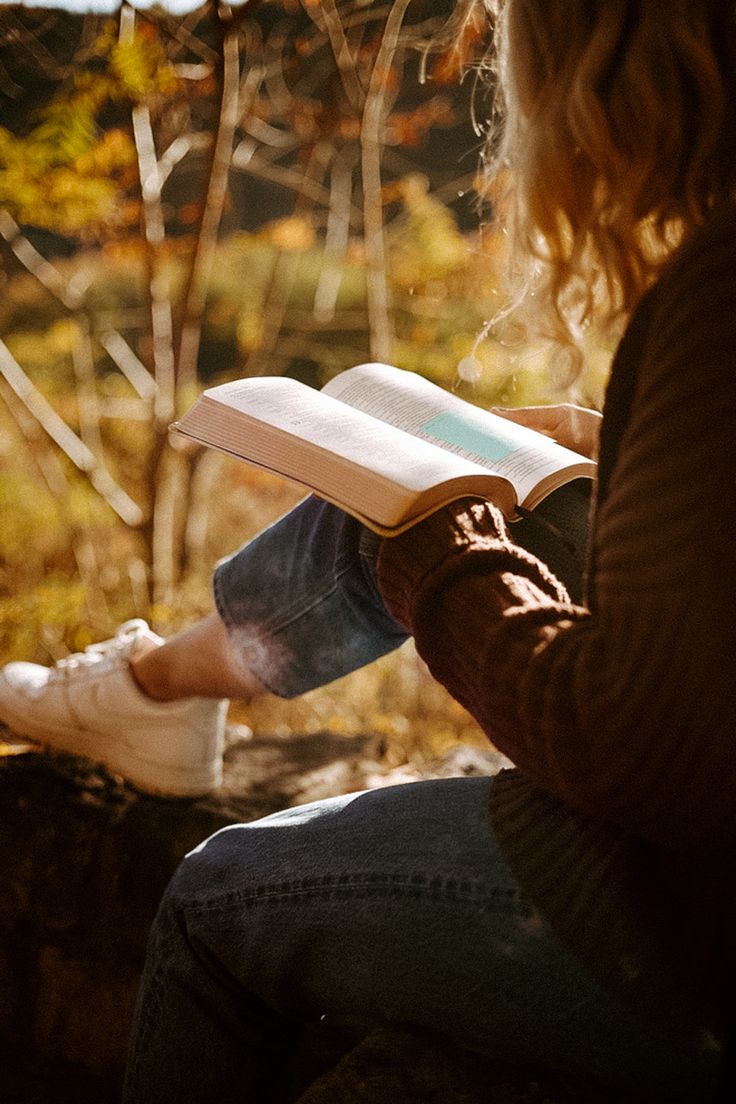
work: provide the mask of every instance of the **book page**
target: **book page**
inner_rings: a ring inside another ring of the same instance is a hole
[[[202,440],[322,490],[326,496],[342,502],[356,496],[367,515],[375,507],[382,511],[395,501],[397,514],[383,517],[384,524],[395,524],[409,500],[439,483],[468,476],[488,476],[487,470],[469,459],[437,448],[429,439],[417,440],[384,421],[358,411],[330,396],[285,377],[255,377],[207,389],[195,408],[176,425],[179,430]]]
[[[516,489],[518,501],[524,503],[538,484],[571,465],[587,464],[593,470],[594,465],[586,459],[529,429],[474,406],[413,373],[374,362],[342,372],[325,386],[322,391],[374,417],[510,480]]]

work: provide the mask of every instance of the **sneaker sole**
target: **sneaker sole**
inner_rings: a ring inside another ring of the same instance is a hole
[[[50,732],[48,727],[34,732],[32,725],[11,720],[6,710],[1,720],[15,733],[31,740],[50,750],[78,756],[103,766],[112,774],[119,776],[137,788],[154,795],[184,797],[203,796],[212,792],[221,784],[221,773],[219,769],[203,771],[198,768],[176,768],[147,759],[129,748],[125,748],[118,754],[100,754],[100,733],[76,728],[72,733],[67,729],[61,729],[56,733]],[[54,742],[58,735],[59,745]]]

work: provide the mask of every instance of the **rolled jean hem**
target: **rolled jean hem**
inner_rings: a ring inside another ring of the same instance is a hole
[[[375,569],[379,538],[351,517],[329,504],[310,496],[231,556],[217,563],[213,576],[213,596],[216,608],[228,632],[235,660],[243,664],[267,689],[283,698],[292,698],[348,674],[400,646],[408,636],[386,609],[378,591]]]

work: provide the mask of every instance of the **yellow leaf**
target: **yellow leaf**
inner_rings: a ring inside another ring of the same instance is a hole
[[[292,216],[275,221],[267,227],[265,232],[269,240],[275,247],[284,251],[305,251],[312,247],[315,241],[315,231],[313,226],[307,219],[296,216]]]

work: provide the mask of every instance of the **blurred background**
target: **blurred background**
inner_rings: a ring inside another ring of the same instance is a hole
[[[209,610],[211,565],[298,501],[300,492],[281,481],[208,451],[175,448],[167,428],[207,384],[247,375],[287,374],[319,387],[338,371],[368,359],[385,360],[420,373],[480,404],[512,405],[569,399],[600,406],[611,352],[592,338],[585,370],[572,386],[548,350],[526,346],[513,321],[487,326],[504,308],[505,237],[493,227],[492,195],[481,198],[479,167],[493,88],[483,63],[489,44],[489,24],[480,0],[252,0],[239,6],[108,7],[94,12],[0,5],[0,661],[21,658],[47,663],[111,634],[122,620],[141,615],[165,635]],[[471,720],[431,680],[409,646],[390,658],[294,703],[264,702],[247,719],[273,732],[381,733],[387,758],[397,764],[439,754],[459,739],[480,740]]]

